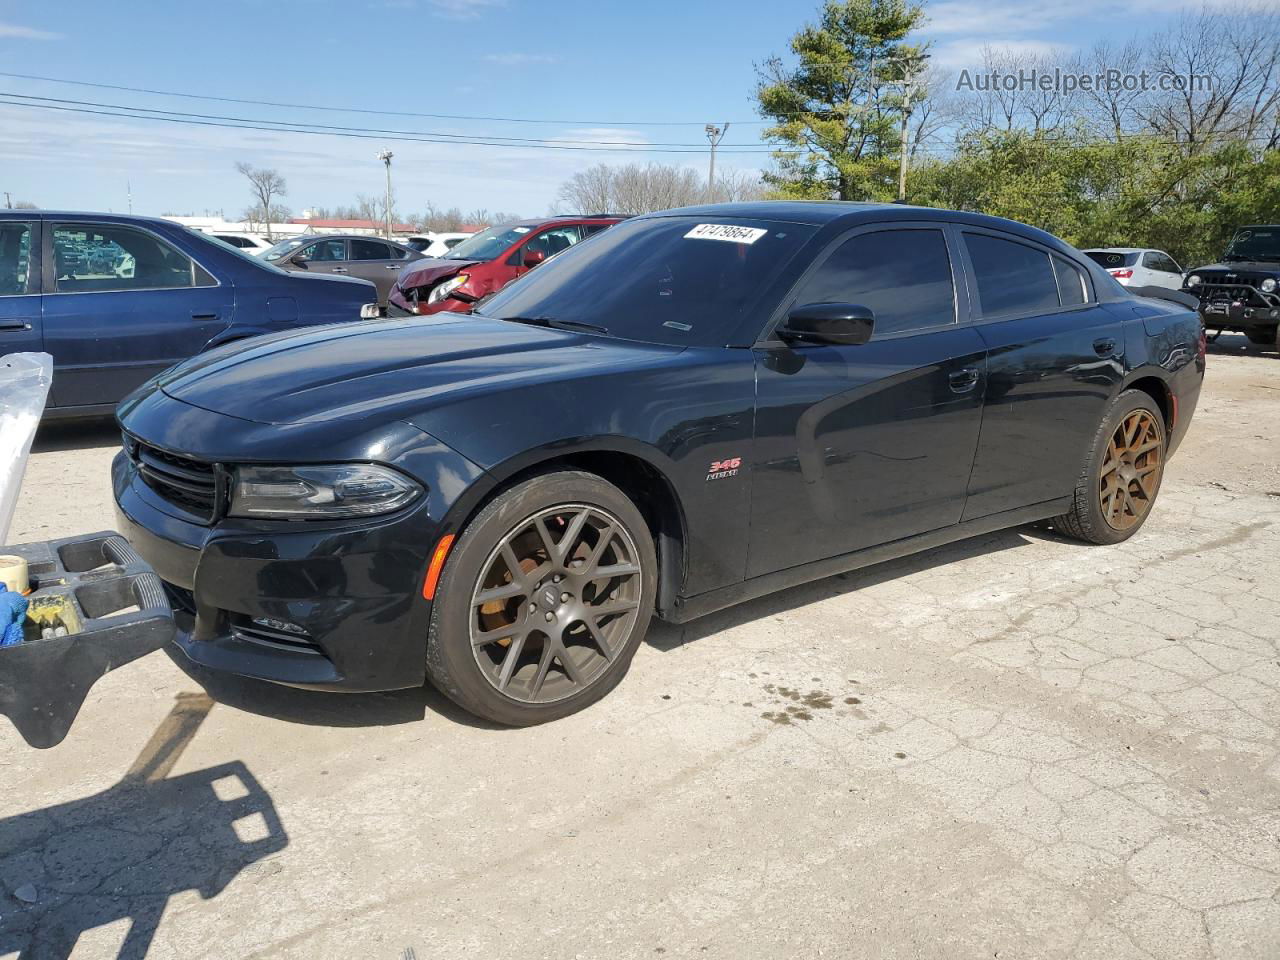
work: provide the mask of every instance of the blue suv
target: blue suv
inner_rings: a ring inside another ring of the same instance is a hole
[[[358,320],[377,299],[375,288],[367,280],[286,272],[219,241],[166,220],[122,215],[36,211],[0,211],[0,354],[43,350],[54,357],[54,377],[46,418],[62,418],[107,415],[128,393],[167,367],[213,347],[260,334],[306,326]]]

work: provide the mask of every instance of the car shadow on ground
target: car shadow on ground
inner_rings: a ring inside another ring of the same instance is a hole
[[[905,576],[968,559],[1018,548],[1037,540],[1051,540],[1066,543],[1076,543],[1048,529],[1028,526],[994,532],[797,586],[679,625],[656,621],[650,629],[646,642],[657,650],[669,652],[707,636],[757,620],[763,620],[823,600],[853,592]]]
[[[1278,356],[1275,345],[1260,345],[1254,344],[1243,335],[1224,332],[1217,340],[1210,340],[1207,345],[1207,352],[1214,356],[1261,356],[1268,355],[1274,358]]]
[[[105,417],[91,420],[61,421],[47,421],[40,424],[32,448],[32,453],[60,452],[87,449],[98,449],[120,445],[121,439],[120,429],[113,418]]]
[[[67,960],[79,943],[78,955],[104,956],[108,939],[120,960],[145,958],[170,898],[191,890],[210,900],[248,868],[282,851],[289,841],[271,798],[242,762],[235,761],[178,776],[169,775],[214,703],[204,694],[183,693],[118,784],[97,794],[0,820],[0,957],[16,954],[23,960]],[[100,930],[118,923],[124,929]]]
[[[379,693],[340,693],[301,689],[206,669],[192,662],[171,644],[164,651],[181,671],[202,687],[207,695],[215,701],[242,711],[290,723],[335,727],[367,727],[401,725],[421,721],[429,711],[459,724],[485,729],[505,730],[509,728],[484,721],[463,710],[431,686]]]

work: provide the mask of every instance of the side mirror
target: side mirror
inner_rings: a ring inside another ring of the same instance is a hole
[[[798,341],[808,343],[838,345],[860,345],[870,341],[874,327],[874,315],[872,310],[864,306],[846,303],[812,303],[793,307],[784,323],[777,328],[776,335],[785,341]]]
[[[533,250],[526,250],[523,255],[523,266],[527,268],[532,268],[544,262],[547,258],[545,251],[538,249]]]
[[[305,253],[300,253],[290,258],[290,262],[299,266],[305,267],[310,260],[310,256]]]

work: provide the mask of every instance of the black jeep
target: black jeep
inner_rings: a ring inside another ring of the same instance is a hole
[[[1230,330],[1243,332],[1253,343],[1280,347],[1277,330],[1280,325],[1280,225],[1255,225],[1238,228],[1220,262],[1190,270],[1182,288],[1200,299],[1200,313],[1207,329],[1218,331]]]

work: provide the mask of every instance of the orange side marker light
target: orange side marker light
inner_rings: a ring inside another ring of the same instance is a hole
[[[427,600],[433,600],[441,573],[449,551],[455,539],[455,535],[449,534],[441,538],[434,550],[424,582],[423,591],[423,597]]]

